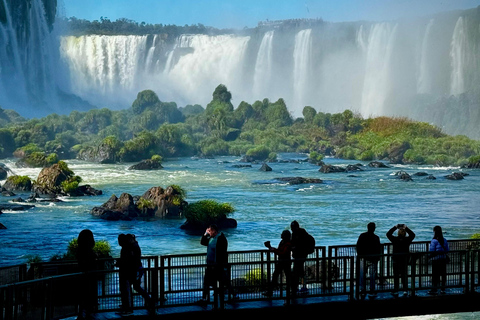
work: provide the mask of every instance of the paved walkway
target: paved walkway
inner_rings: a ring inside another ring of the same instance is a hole
[[[297,298],[289,305],[284,305],[284,300],[266,300],[251,302],[239,302],[226,304],[225,310],[215,310],[210,306],[191,306],[158,308],[155,315],[148,315],[147,310],[135,310],[134,315],[122,316],[113,312],[106,312],[97,314],[95,320],[132,319],[177,319],[182,316],[188,316],[195,320],[204,319],[209,319],[213,316],[255,318],[277,318],[294,317],[307,312],[321,316],[334,314],[335,318],[366,319],[448,313],[468,312],[475,319],[480,318],[480,293],[473,293],[468,295],[460,294],[452,294],[433,296],[428,296],[425,292],[421,292],[415,297],[394,298],[389,294],[378,295],[376,299],[367,299],[363,301],[350,301],[343,297],[314,298],[304,297]],[[65,318],[65,320],[73,320],[77,317]]]

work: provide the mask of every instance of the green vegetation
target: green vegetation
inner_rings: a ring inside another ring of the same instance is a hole
[[[108,241],[104,240],[97,240],[99,241],[95,241],[95,245],[93,249],[98,258],[107,258],[111,256],[110,254],[111,252],[111,247]],[[73,238],[68,244],[67,248],[67,252],[60,258],[67,260],[75,260],[78,248],[78,240],[77,238]]]
[[[207,225],[211,223],[216,223],[217,221],[225,219],[230,214],[234,212],[233,206],[228,203],[219,203],[214,200],[200,200],[200,201],[189,204],[184,211],[184,215],[187,221],[195,225]]]
[[[224,85],[219,85],[213,92],[211,101],[205,109],[198,105],[189,105],[179,109],[174,102],[162,102],[155,92],[148,90],[140,91],[129,109],[114,111],[104,108],[82,112],[74,111],[67,115],[52,114],[40,119],[24,120],[12,113],[0,109],[3,121],[0,130],[0,157],[11,157],[13,153],[29,166],[46,166],[63,159],[77,158],[101,163],[124,162],[134,162],[146,159],[159,160],[171,157],[232,155],[243,156],[252,161],[275,161],[278,152],[297,152],[308,153],[310,162],[320,164],[324,156],[330,156],[367,161],[382,160],[398,163],[441,165],[464,165],[477,162],[480,158],[480,142],[464,136],[449,136],[433,125],[404,118],[381,117],[365,119],[349,110],[334,114],[319,112],[309,106],[304,107],[303,118],[293,119],[283,99],[272,102],[267,99],[250,104],[242,100],[236,108],[232,103],[232,95]],[[64,189],[72,189],[78,181],[74,180],[65,183]]]

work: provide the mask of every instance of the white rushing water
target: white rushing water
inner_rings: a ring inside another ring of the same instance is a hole
[[[340,25],[330,24],[315,28],[306,28],[290,33],[280,30],[266,30],[257,37],[230,35],[181,35],[171,48],[155,36],[147,40],[145,36],[121,36],[101,37],[102,44],[94,45],[99,40],[98,36],[69,37],[63,40],[61,46],[62,57],[70,67],[71,78],[75,85],[75,93],[97,104],[130,106],[139,90],[153,89],[163,101],[175,101],[180,106],[197,103],[205,106],[211,99],[211,94],[219,84],[224,84],[232,92],[234,105],[244,101],[250,103],[267,98],[273,101],[283,97],[294,116],[300,116],[305,104],[325,112],[341,112],[348,107],[365,115],[409,115],[407,100],[417,94],[460,94],[473,87],[480,71],[475,61],[477,47],[467,43],[477,37],[478,28],[467,28],[471,34],[467,37],[466,19],[460,17],[454,21],[440,18],[421,21],[407,21],[352,24],[355,37]],[[472,73],[467,77],[465,69]]]

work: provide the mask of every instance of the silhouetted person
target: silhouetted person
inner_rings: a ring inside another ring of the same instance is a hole
[[[291,287],[292,291],[292,295],[296,295],[300,278],[302,278],[304,285],[302,289],[306,290],[304,279],[304,272],[305,262],[307,258],[308,254],[308,250],[305,243],[307,235],[307,231],[303,228],[300,227],[298,221],[292,221],[290,226],[292,231],[292,242],[291,240],[292,248],[293,265],[292,276],[292,283]]]
[[[279,277],[284,273],[287,286],[287,299],[290,294],[291,278],[291,234],[289,230],[284,230],[281,235],[281,240],[277,248],[271,246],[269,241],[265,242],[265,246],[277,256],[277,260],[275,264],[275,268],[272,276],[272,280],[269,286],[269,288],[265,295],[270,297],[273,293],[273,289],[277,287],[279,281]]]
[[[228,262],[228,256],[227,252],[228,246],[228,242],[225,236],[222,232],[219,232],[218,226],[212,223],[206,230],[200,241],[202,245],[207,246],[207,252],[206,261],[207,267],[205,271],[203,293],[203,302],[208,303],[209,301],[209,288],[211,285],[214,289],[215,299],[219,296],[221,305],[223,308],[224,298],[224,288],[227,284]],[[217,301],[215,301],[215,307],[217,307]]]
[[[94,272],[97,268],[97,257],[93,250],[95,243],[93,234],[89,229],[84,229],[79,234],[77,242],[78,246],[76,256],[80,270],[83,273],[79,284],[80,288],[79,297],[79,314],[77,318],[78,320],[83,319],[93,319],[93,314],[98,304],[97,299],[97,283],[96,276]]]
[[[446,279],[447,252],[449,251],[449,246],[447,241],[443,235],[442,229],[440,226],[436,226],[433,228],[434,234],[433,238],[431,241],[429,250],[432,254],[432,284],[433,288],[429,292],[429,294],[436,294],[440,283],[441,289],[441,293],[445,293]]]
[[[360,286],[363,295],[365,291],[365,277],[369,269],[370,276],[370,292],[372,292],[374,297],[375,283],[377,271],[377,266],[381,252],[381,246],[379,237],[374,233],[376,228],[375,223],[371,222],[367,225],[367,232],[362,233],[359,237],[357,241],[356,247],[359,260],[360,264]]]
[[[411,230],[404,224],[398,224],[392,227],[386,234],[387,237],[391,242],[393,246],[393,252],[392,260],[393,264],[394,286],[394,290],[393,294],[396,295],[399,288],[399,283],[401,278],[402,286],[403,290],[408,290],[407,273],[408,275],[409,250],[410,245],[415,237],[415,233]],[[392,235],[397,229],[397,236]]]
[[[118,237],[118,244],[122,247],[119,260],[117,262],[119,269],[119,277],[121,296],[122,306],[120,314],[131,314],[133,310],[131,303],[132,285],[136,292],[141,294],[145,301],[145,304],[149,310],[149,312],[153,312],[153,303],[149,295],[141,286],[141,281],[144,271],[141,261],[141,250],[133,234],[120,234]]]

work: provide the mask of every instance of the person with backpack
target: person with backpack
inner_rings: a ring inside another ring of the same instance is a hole
[[[292,248],[293,265],[292,276],[292,283],[291,287],[292,291],[292,296],[295,296],[297,291],[300,278],[302,278],[303,282],[303,286],[300,292],[305,292],[307,291],[305,283],[304,274],[305,262],[309,254],[314,252],[315,242],[314,238],[303,228],[300,227],[298,222],[295,220],[292,221],[290,226],[292,231],[292,242],[291,240]]]

